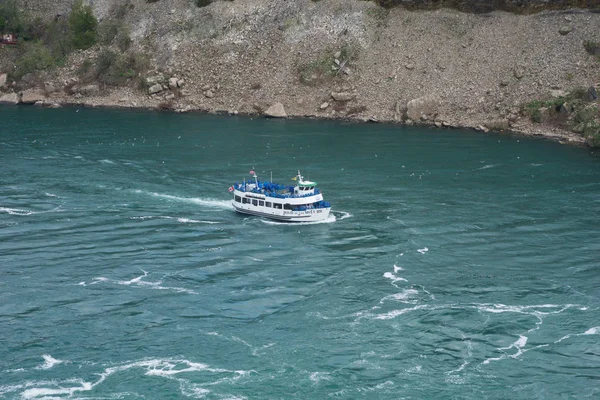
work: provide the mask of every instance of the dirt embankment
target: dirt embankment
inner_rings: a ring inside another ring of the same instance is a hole
[[[498,11],[482,14],[466,13],[452,9],[411,10],[401,7],[383,8],[372,2],[336,0],[313,1],[309,0],[281,1],[257,0],[216,1],[206,7],[199,7],[189,0],[148,2],[144,0],[131,0],[120,20],[132,39],[131,51],[148,54],[151,68],[143,75],[142,87],[133,79],[115,86],[82,75],[82,65],[87,62],[94,66],[104,46],[99,45],[72,55],[65,66],[31,77],[13,86],[7,81],[4,93],[23,91],[19,101],[43,104],[82,104],[92,106],[146,107],[186,111],[199,110],[211,112],[248,113],[429,124],[452,127],[467,127],[483,130],[502,130],[549,137],[576,143],[585,143],[585,137],[566,129],[566,124],[553,124],[554,118],[534,120],[523,112],[523,106],[536,100],[550,100],[566,95],[579,87],[587,89],[600,83],[600,58],[586,50],[584,43],[600,43],[600,14],[580,9],[554,10],[525,15]],[[118,0],[98,0],[93,2],[94,11],[103,24],[114,18]],[[65,5],[58,1],[55,8],[39,6],[39,14],[45,17],[64,12]],[[6,54],[0,68],[10,70],[10,54]]]

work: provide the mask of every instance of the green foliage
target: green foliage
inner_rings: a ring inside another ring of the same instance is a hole
[[[194,0],[195,3],[197,7],[204,7],[210,5],[212,2],[212,0]]]
[[[54,58],[59,59],[64,59],[68,54],[74,50],[74,46],[71,39],[68,22],[63,17],[55,20],[47,26],[44,35],[43,40]]]
[[[541,115],[540,108],[548,108],[551,115],[558,113],[563,105],[569,104],[571,108],[579,107],[585,97],[586,93],[585,89],[581,88],[577,88],[564,96],[560,96],[546,101],[540,100],[535,100],[528,103],[522,107],[522,112],[530,117],[533,122],[540,123],[541,121]]]
[[[325,81],[334,77],[335,73],[333,59],[331,55],[327,54],[299,67],[298,70],[300,81],[302,83],[311,86],[317,85]]]
[[[298,73],[300,82],[306,85],[315,86],[333,79],[341,73],[341,68],[349,67],[351,62],[355,60],[358,56],[358,52],[355,47],[349,44],[344,44],[339,51],[339,56],[337,60],[340,64],[336,64],[335,52],[331,51],[322,54],[312,61],[298,66]]]
[[[96,43],[98,22],[96,18],[93,14],[92,8],[88,5],[84,5],[82,0],[76,0],[73,6],[68,19],[69,26],[71,31],[73,44],[76,49],[86,49],[92,46]]]
[[[129,30],[127,26],[123,26],[119,31],[116,37],[116,42],[119,49],[123,52],[127,51],[130,48],[132,41],[129,34]]]
[[[132,78],[134,78],[149,68],[150,63],[148,57],[142,54],[132,53],[120,55],[111,50],[106,49],[99,54],[96,61],[96,78],[101,82],[111,85],[121,85],[125,84]]]
[[[98,40],[101,44],[106,45],[110,45],[114,40],[119,32],[120,23],[115,20],[107,19],[103,23],[99,25],[97,33],[98,33]]]
[[[17,61],[15,70],[12,76],[15,79],[19,79],[25,75],[39,70],[43,70],[49,68],[55,64],[55,61],[50,52],[43,44],[40,40],[35,42],[30,42],[25,45],[24,50],[22,54]]]
[[[592,55],[600,55],[600,42],[586,41],[583,44],[583,45],[587,52]]]
[[[587,136],[587,142],[589,146],[594,147],[600,147],[600,125],[598,125],[597,129],[597,133],[591,134]]]
[[[5,0],[0,5],[0,33],[13,33],[19,35],[23,32],[24,28],[24,18],[23,14],[19,9],[16,0]]]

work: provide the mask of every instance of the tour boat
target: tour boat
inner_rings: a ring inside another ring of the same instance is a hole
[[[286,185],[268,181],[259,181],[258,177],[252,169],[250,173],[251,177],[247,182],[244,178],[243,183],[236,183],[229,188],[233,195],[232,205],[237,212],[245,214],[255,215],[277,220],[291,222],[312,222],[326,220],[330,213],[331,207],[330,203],[324,200],[322,193],[316,187],[317,183],[312,181],[305,181],[300,172],[292,179],[296,185]]]

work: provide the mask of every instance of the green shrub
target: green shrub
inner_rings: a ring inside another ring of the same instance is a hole
[[[600,147],[600,126],[597,128],[599,129],[598,133],[592,134],[588,136],[587,137],[587,142],[589,146],[594,147]]]
[[[587,52],[592,55],[600,55],[600,42],[586,41],[583,44],[583,45]]]
[[[69,26],[71,31],[73,44],[76,49],[86,49],[92,46],[96,43],[98,21],[94,15],[91,6],[83,4],[82,0],[76,0],[73,6],[68,19]]]
[[[134,78],[149,68],[150,63],[148,57],[142,54],[132,53],[121,55],[107,49],[100,53],[96,61],[96,79],[104,83],[111,85],[123,85],[129,82],[130,79]]]
[[[54,58],[60,58],[64,59],[70,53],[74,50],[74,47],[70,36],[70,32],[68,22],[63,18],[59,18],[50,23],[46,28],[43,40],[46,45],[49,49]]]
[[[109,19],[99,25],[97,33],[98,33],[98,40],[101,44],[106,45],[110,45],[114,40],[117,36],[119,32],[120,26],[119,22]]]
[[[34,42],[30,42],[25,45],[23,53],[18,59],[16,63],[15,70],[12,76],[15,79],[19,79],[25,75],[40,70],[47,69],[54,65],[55,61],[50,52],[43,44],[40,40]]]
[[[23,32],[24,28],[24,19],[23,14],[18,8],[16,0],[7,0],[0,3],[0,33],[5,33],[10,32],[19,35]]]
[[[123,26],[119,31],[116,38],[117,45],[119,49],[123,52],[127,51],[130,48],[132,41],[129,35],[129,29],[125,26]]]

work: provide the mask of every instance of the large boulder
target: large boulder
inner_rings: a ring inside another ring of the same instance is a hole
[[[44,92],[38,89],[29,89],[24,91],[23,91],[21,95],[21,103],[26,104],[34,104],[39,101],[44,101],[46,98]]]
[[[87,85],[80,88],[79,89],[79,93],[80,93],[85,96],[94,96],[99,94],[100,89],[98,85],[92,84],[91,85]]]
[[[436,115],[438,111],[437,111],[440,104],[440,100],[437,96],[429,95],[412,100],[407,103],[407,117],[414,121],[419,121],[423,117],[430,117]]]
[[[277,102],[269,107],[264,113],[264,115],[268,117],[279,118],[286,118],[287,116],[283,104],[279,102]]]
[[[161,84],[165,82],[165,78],[164,75],[160,74],[156,74],[158,75],[147,77],[146,80],[146,85],[150,87],[157,84]]]
[[[5,73],[1,74],[0,75],[0,88],[1,88],[5,87],[7,80],[7,74]]]
[[[0,104],[2,104],[15,105],[19,103],[19,98],[17,93],[10,93],[0,96]]]
[[[148,92],[150,95],[158,93],[164,90],[161,84],[159,83],[157,83],[153,85],[148,89]]]
[[[332,92],[331,95],[332,98],[337,101],[344,102],[350,101],[356,98],[356,94],[349,92]]]

